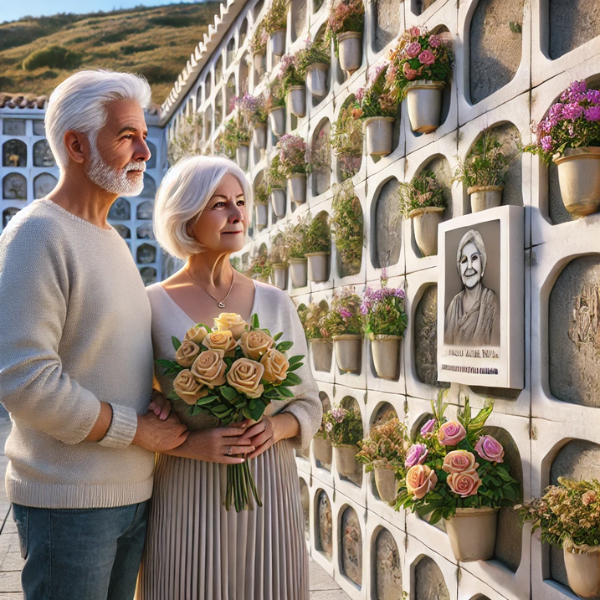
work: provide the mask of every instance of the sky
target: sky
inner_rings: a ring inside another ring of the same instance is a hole
[[[28,0],[24,2],[20,2],[13,0],[0,0],[0,22],[16,20],[24,16],[46,16],[61,13],[86,13],[98,11],[111,11],[117,9],[131,8],[141,5],[150,7],[178,3],[171,0],[50,0]],[[195,2],[199,0],[182,0],[187,3]]]

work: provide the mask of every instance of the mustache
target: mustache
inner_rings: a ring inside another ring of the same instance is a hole
[[[146,163],[143,161],[132,161],[125,166],[123,170],[126,172],[133,171],[138,171],[145,172],[146,168]]]

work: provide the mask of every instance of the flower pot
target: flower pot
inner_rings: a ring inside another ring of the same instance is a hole
[[[280,29],[271,34],[271,46],[273,55],[277,57],[281,57],[285,53],[286,37],[286,29]]]
[[[296,203],[297,205],[306,203],[306,191],[307,183],[305,174],[293,174],[287,177],[288,187],[288,193],[292,202]]]
[[[246,170],[248,166],[249,148],[249,144],[240,144],[236,150],[236,160],[239,166],[242,170]]]
[[[318,437],[313,438],[312,443],[313,447],[313,451],[315,458],[323,464],[331,465],[332,461],[332,447],[331,442],[327,439],[323,439],[318,433]]]
[[[410,211],[409,216],[412,221],[415,240],[419,249],[423,256],[429,256],[436,255],[438,250],[438,226],[442,220],[443,213],[445,209],[440,207],[425,207]]]
[[[390,154],[392,150],[393,126],[396,118],[390,117],[370,117],[365,120],[366,140],[366,153],[372,156],[384,156]]]
[[[345,334],[343,335],[333,336],[334,345],[336,354],[336,361],[338,366],[341,371],[352,372],[359,372],[361,367],[362,347],[362,336],[358,334]]]
[[[254,54],[252,57],[253,67],[260,77],[261,73],[262,75],[263,56],[265,55],[259,54]]]
[[[355,457],[359,450],[357,446],[349,444],[343,444],[335,446],[335,455],[336,467],[339,474],[345,476],[351,476],[357,473],[359,466]]]
[[[299,85],[301,86],[291,86],[287,98],[287,104],[289,107],[291,113],[298,117],[304,117],[306,114],[306,86]]]
[[[307,259],[303,258],[289,258],[289,265],[292,284],[292,287],[296,288],[305,287],[307,284]]]
[[[277,287],[282,290],[287,290],[287,283],[288,267],[281,263],[273,264],[273,268],[271,276],[272,283]]]
[[[458,508],[454,516],[445,521],[446,528],[454,555],[457,560],[465,562],[491,559],[494,555],[497,525],[497,514],[499,509],[485,508]]]
[[[497,207],[501,205],[503,188],[502,186],[472,186],[467,189],[467,192],[470,197],[471,209],[473,213],[482,211],[491,208]]]
[[[328,94],[327,85],[327,79],[329,67],[329,64],[323,63],[316,63],[309,66],[306,73],[306,85],[313,96],[319,99],[323,98]]]
[[[588,547],[588,552],[581,552],[580,548],[574,544],[566,545],[563,548],[565,564],[569,586],[579,597],[588,600],[600,600],[600,546]]]
[[[286,210],[286,193],[284,189],[278,188],[273,188],[271,192],[271,202],[274,213],[277,218],[281,218],[285,216]]]
[[[311,281],[316,283],[328,281],[329,261],[330,252],[314,252],[305,254],[305,255],[308,260],[308,276]]]
[[[592,147],[575,149],[567,148],[563,156],[553,159],[558,168],[559,183],[562,199],[566,209],[572,214],[583,216],[596,212],[600,206],[600,148]]]
[[[393,380],[398,379],[399,371],[400,344],[402,336],[368,334],[371,341],[371,353],[376,373],[379,378]]]
[[[256,225],[259,230],[263,229],[267,226],[268,222],[268,205],[264,204],[260,204],[256,203]]]
[[[270,111],[269,115],[271,127],[272,131],[275,136],[280,137],[285,134],[286,124],[286,116],[285,107],[279,107]]]
[[[362,62],[362,32],[344,32],[337,36],[339,51],[339,61],[341,69],[351,74],[361,66]]]
[[[322,372],[330,372],[332,363],[333,345],[332,340],[328,338],[314,338],[309,340],[313,362],[313,366],[314,370]]]
[[[409,119],[412,131],[422,133],[429,133],[436,130],[440,124],[443,90],[445,86],[445,82],[421,80],[408,83],[406,99]]]
[[[267,143],[267,127],[266,123],[255,126],[253,130],[253,144],[256,150],[260,151],[266,149]]]
[[[380,499],[390,505],[394,505],[398,492],[398,483],[393,469],[387,466],[374,466],[374,476],[377,489]]]

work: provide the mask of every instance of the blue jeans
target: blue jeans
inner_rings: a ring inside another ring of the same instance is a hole
[[[42,509],[13,504],[13,514],[17,527],[25,565],[22,572],[22,585],[26,600],[132,600],[135,592],[136,581],[145,541],[149,502],[113,508],[75,509]]]

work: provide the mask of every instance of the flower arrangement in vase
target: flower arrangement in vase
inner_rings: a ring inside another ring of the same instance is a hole
[[[223,154],[232,159],[236,158],[239,165],[242,169],[246,169],[248,162],[248,146],[252,138],[252,132],[243,121],[238,112],[235,117],[226,122],[223,130],[215,142],[215,150]],[[245,147],[245,152],[240,152],[241,147]]]
[[[344,183],[333,185],[333,214],[331,221],[334,241],[341,260],[341,276],[357,275],[360,271],[362,262],[363,238],[363,226],[364,222],[361,203],[355,194],[352,180],[348,179]]]
[[[396,46],[390,51],[389,58],[390,64],[386,73],[386,87],[395,97],[398,102],[407,101],[408,114],[412,130],[421,133],[430,133],[439,127],[440,121],[443,89],[452,74],[453,54],[449,47],[450,39],[444,34],[431,34],[425,28],[413,27],[401,35]]]
[[[493,404],[489,403],[473,418],[467,397],[463,411],[459,411],[458,421],[444,419],[444,413],[447,407],[440,392],[437,403],[432,403],[434,417],[425,423],[412,446],[408,449],[405,462],[406,474],[400,482],[396,508],[405,508],[422,516],[431,514],[429,523],[434,524],[444,518],[454,555],[459,561],[487,560],[493,557],[496,537],[497,512],[502,507],[511,507],[519,499],[520,487],[504,464],[504,449],[496,439],[483,433],[483,428],[493,409]]]
[[[285,41],[287,22],[287,12],[288,4],[287,0],[273,0],[270,8],[263,19],[264,28],[266,32],[271,38],[271,45],[273,54],[278,57],[282,56],[285,51]]]
[[[341,0],[341,2],[331,4],[325,36],[325,40],[328,44],[333,40],[335,54],[339,58],[341,69],[351,74],[359,68],[362,62],[362,41],[365,11],[363,0]]]
[[[287,290],[289,261],[289,258],[287,241],[283,233],[279,233],[274,239],[268,254],[270,264],[272,268],[271,278],[274,285],[280,289]]]
[[[291,113],[298,117],[304,117],[306,114],[306,93],[305,78],[299,71],[297,64],[297,60],[295,55],[286,54],[281,57],[279,66],[278,77],[281,83],[282,92],[285,97]]]
[[[246,92],[243,96],[236,98],[236,104],[238,111],[241,115],[244,122],[253,132],[252,138],[254,146],[258,150],[262,150],[266,148],[266,127],[268,116],[265,104],[265,99],[261,96],[254,96]]]
[[[308,281],[307,272],[307,260],[305,256],[305,236],[308,226],[309,216],[307,212],[305,215],[300,217],[297,223],[288,223],[283,234],[288,251],[288,259],[292,284],[293,288],[299,288],[307,286]]]
[[[285,133],[286,125],[286,119],[285,100],[281,83],[278,78],[273,78],[267,85],[265,107],[269,117],[272,132],[276,137],[280,137]]]
[[[272,270],[267,251],[260,251],[252,259],[248,271],[248,275],[252,278],[262,282],[267,283],[271,274]]]
[[[260,75],[262,69],[262,58],[266,52],[267,43],[269,39],[269,35],[265,29],[264,21],[261,21],[255,29],[249,44],[249,49],[254,61],[254,67]]]
[[[552,161],[557,165],[560,188],[563,202],[568,212],[580,216],[584,216],[597,211],[600,206],[600,90],[588,89],[586,81],[574,81],[549,110],[547,115],[538,125],[536,129],[537,142],[525,147],[523,151],[537,154],[548,166]]]
[[[329,226],[327,213],[323,212],[311,219],[306,230],[304,244],[305,256],[308,260],[308,276],[311,281],[317,283],[327,281],[329,277],[329,262],[331,246],[331,231]]]
[[[381,378],[394,380],[398,378],[400,362],[400,343],[407,325],[407,316],[404,309],[405,291],[401,288],[387,288],[388,279],[384,268],[381,277],[381,288],[376,290],[368,286],[363,295],[361,306],[361,312],[363,316],[365,334],[371,342],[371,351],[373,362],[377,376]]]
[[[254,189],[253,198],[256,209],[256,225],[259,231],[265,228],[268,223],[268,211],[269,193],[267,184],[264,177],[255,184]]]
[[[442,219],[446,204],[444,189],[438,181],[434,172],[430,171],[424,171],[413,178],[410,182],[400,183],[399,192],[399,210],[396,220],[403,216],[411,219],[416,243],[423,256],[437,255],[438,245],[438,226]]]
[[[302,204],[306,202],[306,175],[309,170],[309,165],[307,162],[307,145],[305,141],[301,136],[290,134],[285,134],[280,139],[277,144],[282,171],[285,175],[288,181],[288,191],[291,200],[297,204]]]
[[[338,473],[344,476],[351,476],[356,474],[358,467],[356,456],[359,450],[358,445],[363,436],[362,418],[359,411],[352,409],[348,409],[338,406],[327,412],[324,417],[326,434],[335,450],[335,455],[336,465]]]
[[[318,371],[327,372],[331,371],[333,345],[330,333],[324,325],[324,319],[328,312],[328,307],[326,301],[322,301],[319,303],[311,303],[307,306],[302,304],[298,309],[298,313],[308,341],[310,345],[314,369]]]
[[[278,219],[285,216],[286,212],[286,176],[281,164],[279,153],[274,155],[265,171],[265,177],[270,195],[273,210]]]
[[[331,136],[331,145],[337,157],[340,175],[342,181],[352,177],[359,171],[362,161],[363,139],[363,131],[362,122],[356,118],[354,104],[350,104],[341,108],[337,119],[333,125],[333,130]]]
[[[305,78],[306,85],[313,96],[319,99],[323,98],[328,94],[327,77],[330,64],[330,54],[329,49],[323,40],[312,42],[310,38],[305,41],[307,45],[296,53],[296,64],[299,74]]]

